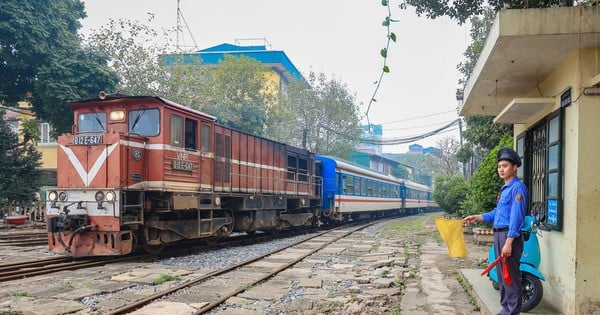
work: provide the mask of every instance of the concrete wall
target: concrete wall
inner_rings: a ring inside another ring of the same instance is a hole
[[[575,313],[582,314],[600,314],[600,289],[598,273],[600,266],[600,170],[600,95],[592,96],[581,95],[577,105],[578,112],[577,139],[579,151],[577,158],[577,194],[576,227],[577,231],[576,242],[577,259],[575,263],[576,273],[576,280]],[[591,77],[600,73],[600,48],[580,50],[581,72],[580,82],[586,84]]]
[[[600,288],[594,280],[600,265],[600,252],[597,247],[600,242],[600,213],[597,209],[600,205],[600,129],[600,96],[583,96],[583,88],[591,77],[600,73],[600,48],[579,50],[573,53],[546,79],[527,97],[558,97],[557,103],[550,111],[541,113],[524,124],[515,125],[515,136],[531,127],[542,118],[559,108],[560,96],[568,87],[572,87],[572,104],[565,109],[563,148],[563,231],[542,232],[540,243],[542,254],[542,262],[540,269],[547,279],[544,283],[544,299],[566,314],[590,314],[600,309]]]

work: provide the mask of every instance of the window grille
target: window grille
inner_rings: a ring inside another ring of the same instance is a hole
[[[517,153],[524,158],[523,170],[519,170],[519,174],[524,174],[523,179],[529,190],[530,207],[529,214],[538,216],[541,222],[551,229],[559,231],[562,227],[562,158],[563,136],[562,108],[542,120],[525,133],[517,138]]]

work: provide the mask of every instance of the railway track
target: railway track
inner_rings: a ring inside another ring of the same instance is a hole
[[[92,267],[104,265],[108,263],[115,263],[130,260],[134,257],[126,256],[128,257],[120,257],[116,258],[112,257],[107,257],[88,259],[75,259],[68,257],[60,257],[33,261],[29,261],[7,264],[0,265],[0,282],[41,275],[66,270],[75,270],[75,269]]]
[[[250,244],[266,240],[273,236],[265,234],[260,234],[248,235],[242,234],[226,239],[226,242],[220,243],[214,243],[210,242],[210,245],[198,245],[198,240],[183,241],[169,249],[157,254],[148,254],[140,251],[131,255],[123,256],[113,256],[86,258],[58,257],[54,258],[30,260],[12,263],[0,264],[0,282],[53,273],[59,271],[93,267],[116,263],[131,261],[138,261],[155,259],[161,256],[176,256],[188,253],[192,251],[199,251],[208,250],[222,245],[231,246],[241,246],[245,244]],[[24,239],[26,235],[12,235],[12,240]],[[43,244],[47,243],[47,239],[45,238]]]
[[[4,234],[0,235],[0,246],[26,246],[47,244],[48,237],[46,232],[32,232],[30,233],[14,233]]]
[[[210,301],[202,301],[206,304],[197,310],[196,314],[201,314],[209,311],[231,298],[293,266],[304,259],[337,241],[381,221],[375,221],[356,227],[341,227],[321,232],[313,236],[290,245],[226,268],[214,271],[193,279],[189,279],[181,283],[142,299],[113,310],[108,314],[126,314],[150,304],[159,299],[164,300],[182,290],[218,293]],[[234,273],[256,275],[236,281],[231,282]],[[219,283],[219,289],[215,290],[210,283]]]

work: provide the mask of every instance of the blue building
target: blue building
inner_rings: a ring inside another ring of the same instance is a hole
[[[280,90],[285,90],[288,84],[294,80],[301,80],[307,82],[300,72],[287,56],[284,51],[268,50],[266,45],[258,45],[242,46],[225,43],[193,52],[183,54],[183,63],[195,63],[199,60],[202,65],[209,66],[217,66],[224,60],[226,55],[237,57],[246,57],[254,59],[269,68],[271,72],[266,74],[267,78],[274,86],[278,86]],[[166,63],[169,64],[176,62],[176,56],[168,54],[165,58]]]

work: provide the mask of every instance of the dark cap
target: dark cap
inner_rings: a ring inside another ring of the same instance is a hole
[[[502,160],[506,160],[511,162],[519,167],[521,166],[521,160],[517,153],[511,148],[507,147],[502,147],[498,152],[497,156],[498,162]]]

